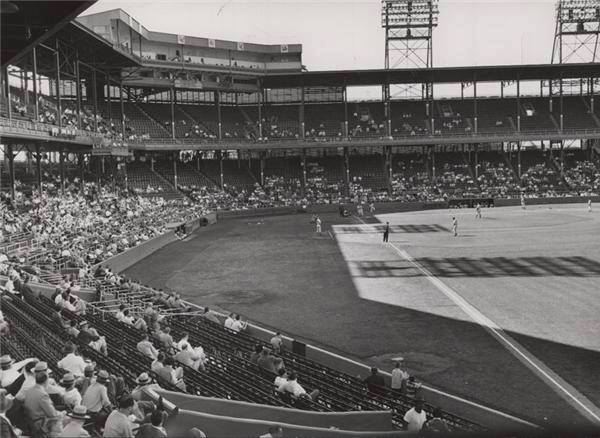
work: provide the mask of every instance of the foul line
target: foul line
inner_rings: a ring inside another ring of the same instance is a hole
[[[600,410],[593,403],[544,364],[526,349],[508,335],[495,323],[484,315],[455,291],[436,277],[424,267],[417,262],[405,251],[397,247],[392,243],[388,243],[396,252],[417,269],[439,290],[457,305],[477,323],[493,335],[511,353],[531,369],[569,403],[588,418],[600,424]]]
[[[508,335],[495,323],[484,315],[477,309],[469,303],[459,294],[440,280],[415,260],[405,251],[396,247],[392,242],[387,243],[402,257],[416,268],[440,291],[458,306],[470,317],[483,328],[487,331],[511,353],[542,379],[558,394],[588,419],[600,424],[600,409],[576,389],[544,364],[531,353]],[[362,224],[367,225],[361,218],[355,216]]]

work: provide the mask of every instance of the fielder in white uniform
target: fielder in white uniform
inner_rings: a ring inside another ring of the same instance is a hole
[[[315,221],[316,225],[316,232],[319,234],[321,234],[322,231],[321,224],[322,223],[320,217],[319,219],[318,215]]]
[[[457,229],[458,225],[457,220],[454,216],[452,219],[452,228],[454,236],[455,237],[457,237],[458,234]]]
[[[592,202],[590,198],[588,201],[588,212],[590,212],[591,214],[592,210]]]

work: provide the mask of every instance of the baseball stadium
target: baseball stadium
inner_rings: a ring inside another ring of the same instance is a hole
[[[0,435],[3,437],[400,437],[401,436],[600,436],[600,0],[560,0],[509,6],[497,29],[485,25],[504,5],[491,1],[381,0],[380,2],[124,2],[124,6],[110,0],[1,1],[0,186]],[[342,36],[355,33],[356,54],[378,37],[382,64],[340,51]],[[357,9],[348,14],[361,26],[336,30],[319,27],[333,8]],[[455,23],[468,7],[480,14],[476,36]],[[519,58],[517,22],[529,22],[537,39],[528,42],[521,36],[521,63],[502,61]],[[477,40],[465,55],[459,36],[448,42],[447,28]],[[528,57],[524,45],[540,51],[537,41],[547,40],[550,51]],[[298,16],[284,32],[287,12]],[[471,60],[457,66],[446,60]]]

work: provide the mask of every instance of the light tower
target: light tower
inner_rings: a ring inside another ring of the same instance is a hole
[[[437,26],[439,13],[438,0],[382,0],[381,24],[385,31],[385,69],[415,68],[431,68],[433,64],[433,48],[432,41],[433,29]],[[396,91],[409,91],[412,87],[405,87]],[[397,95],[387,90],[389,97]]]
[[[596,62],[599,58],[598,47],[600,32],[600,0],[558,0],[556,8],[556,27],[551,62],[555,64]]]

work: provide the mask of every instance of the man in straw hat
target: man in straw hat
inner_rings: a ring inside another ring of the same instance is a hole
[[[70,417],[70,421],[64,426],[62,434],[61,433],[60,438],[86,438],[90,436],[88,432],[84,428],[84,423],[91,418],[87,414],[87,410],[85,406],[81,405],[76,405],[71,412],[66,415]]]
[[[112,407],[112,405],[108,397],[107,385],[109,381],[109,376],[108,372],[104,370],[100,370],[97,375],[96,380],[88,387],[83,396],[82,403],[87,408],[89,415],[95,420],[98,430],[103,425]]]
[[[5,388],[14,382],[20,375],[20,371],[26,364],[35,359],[29,358],[16,363],[8,353],[4,355],[0,356],[0,386]]]
[[[63,401],[66,406],[71,409],[75,406],[80,405],[82,401],[81,395],[75,385],[76,380],[75,376],[71,373],[66,373],[63,377],[59,383],[65,388],[65,392],[63,396]]]

